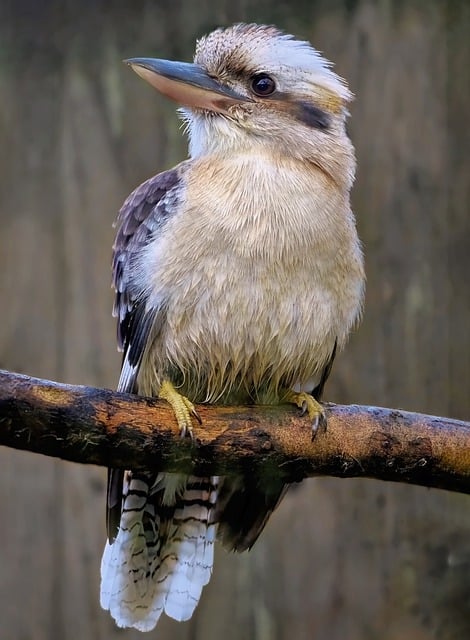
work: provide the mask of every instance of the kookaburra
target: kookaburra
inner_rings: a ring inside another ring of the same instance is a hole
[[[195,412],[193,403],[257,404],[294,403],[309,414],[314,434],[326,420],[319,399],[337,349],[341,349],[360,314],[364,287],[363,260],[349,199],[355,171],[355,152],[344,127],[350,93],[345,83],[311,45],[270,26],[241,24],[217,30],[197,42],[194,64],[140,57],[126,61],[139,75],[180,105],[189,136],[189,159],[141,184],[126,200],[119,214],[113,266],[119,345],[124,355],[118,390],[163,398],[172,405],[181,434],[191,435]],[[241,477],[194,477],[153,470],[141,472],[110,470],[108,492],[108,540],[102,562],[101,603],[121,626],[151,631],[163,612],[177,620],[189,619],[212,572],[214,541],[218,538],[229,550],[244,551],[253,545],[286,489],[280,481]]]

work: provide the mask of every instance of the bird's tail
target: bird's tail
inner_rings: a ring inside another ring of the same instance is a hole
[[[217,497],[218,477],[202,478],[163,473],[156,475],[128,473],[124,488],[123,505],[119,531],[113,543],[106,543],[101,566],[101,606],[109,611],[119,627],[133,627],[141,631],[149,631],[154,628],[163,612],[178,621],[186,620],[190,618],[199,600],[203,586],[210,580],[213,561],[213,549],[216,533],[216,525],[211,523],[211,514]]]

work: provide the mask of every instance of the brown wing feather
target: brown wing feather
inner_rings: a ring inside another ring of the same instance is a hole
[[[321,400],[326,382],[329,377],[337,351],[337,340],[335,340],[334,346],[332,352],[326,365],[323,370],[319,384],[315,387],[311,393],[316,400],[321,402]]]
[[[138,393],[137,378],[141,361],[151,329],[157,324],[163,324],[165,317],[164,307],[156,308],[149,308],[145,294],[135,283],[132,277],[132,269],[136,257],[145,247],[164,227],[175,211],[177,187],[188,163],[182,163],[176,167],[149,179],[132,192],[123,204],[116,221],[117,233],[113,251],[112,269],[114,286],[116,293],[113,313],[117,318],[117,339],[119,349],[123,351],[123,361],[118,390],[129,393]],[[107,507],[107,529],[109,541],[113,541],[117,533],[121,514],[122,494],[124,471],[120,469],[108,469]]]
[[[167,203],[167,196],[179,182],[184,171],[186,163],[182,163],[175,168],[159,174],[151,178],[142,184],[130,194],[124,203],[118,215],[116,223],[117,229],[116,239],[114,244],[112,265],[113,283],[116,293],[113,315],[118,318],[118,345],[124,352],[132,337],[132,327],[136,324],[133,320],[136,304],[143,293],[132,284],[131,275],[133,260],[148,243],[163,227],[174,211],[174,203]]]

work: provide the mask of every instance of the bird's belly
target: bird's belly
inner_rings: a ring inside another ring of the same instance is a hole
[[[284,389],[312,378],[323,368],[330,356],[344,315],[338,300],[327,286],[315,280],[315,275],[307,264],[286,270],[281,266],[264,262],[233,261],[225,267],[219,263],[216,271],[204,269],[201,265],[181,280],[179,286],[172,288],[167,307],[167,319],[158,347],[168,365],[169,376],[195,401],[274,401]]]

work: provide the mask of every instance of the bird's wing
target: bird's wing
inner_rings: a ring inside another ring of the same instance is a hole
[[[174,168],[149,179],[132,192],[125,201],[118,215],[116,240],[113,249],[113,259],[112,263],[113,283],[116,293],[113,313],[117,318],[117,339],[119,349],[123,351],[123,358],[118,390],[122,392],[137,393],[137,379],[141,362],[151,330],[163,324],[165,317],[164,307],[149,307],[144,285],[136,276],[136,261],[145,248],[162,230],[177,208],[178,187],[188,164],[184,162]],[[108,540],[113,541],[118,529],[121,512],[122,490],[124,471],[119,469],[109,469],[108,476],[107,509]]]
[[[135,261],[147,244],[159,234],[176,209],[177,199],[174,188],[178,185],[187,167],[187,163],[182,163],[176,167],[151,178],[142,184],[129,195],[119,212],[116,224],[118,230],[113,250],[113,283],[116,293],[113,315],[117,318],[117,337],[119,349],[129,356],[131,363],[138,366],[145,343],[145,315],[150,312],[146,308],[146,300],[142,286],[138,284],[133,276],[136,266]],[[119,391],[132,392],[135,387],[135,376],[124,383],[120,380]]]
[[[321,376],[319,383],[315,387],[311,393],[316,400],[319,401],[321,400],[326,382],[329,377],[337,351],[337,340],[335,340],[334,346],[328,361],[323,370]]]

